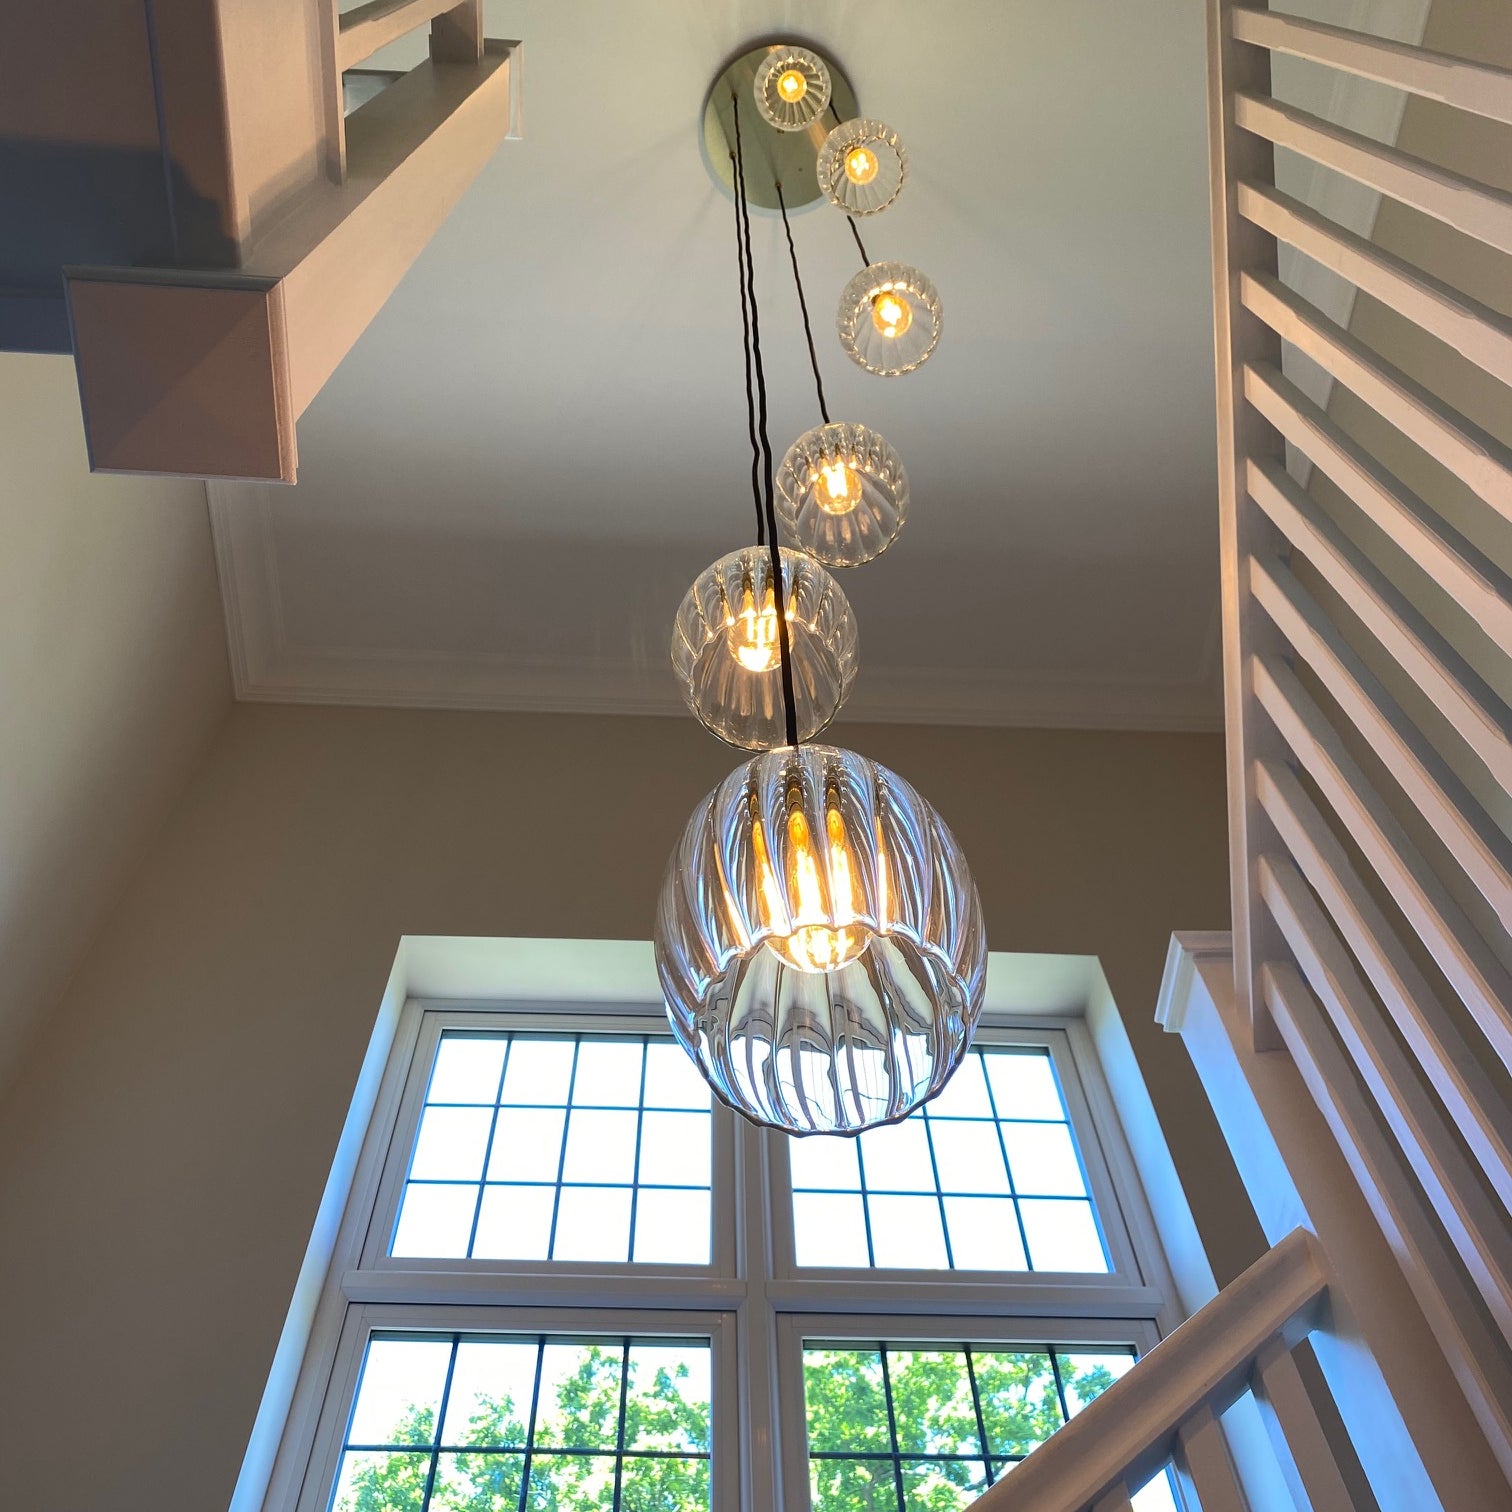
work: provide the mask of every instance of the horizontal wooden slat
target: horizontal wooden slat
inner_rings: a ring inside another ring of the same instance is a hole
[[[1235,121],[1242,128],[1346,175],[1504,252],[1512,253],[1512,196],[1275,101],[1249,94],[1235,96]]]
[[[1487,1197],[1446,1120],[1369,995],[1353,963],[1291,859],[1277,854],[1262,854],[1257,867],[1261,895],[1311,989],[1316,996],[1412,1172],[1422,1196],[1437,1215],[1503,1338],[1512,1343],[1512,1239],[1502,1211]]]
[[[368,2],[340,15],[337,39],[337,69],[342,72],[359,64],[381,48],[414,30],[454,7],[458,0],[368,0]]]
[[[1139,1485],[1168,1461],[1179,1424],[1204,1405],[1219,1415],[1245,1390],[1255,1356],[1273,1336],[1293,1345],[1311,1331],[1328,1282],[1323,1257],[1313,1237],[1297,1228],[1152,1349],[1129,1372],[1074,1416],[1069,1423],[971,1504],[976,1512],[1083,1512],[1121,1483]]]
[[[1499,380],[1512,385],[1512,321],[1318,213],[1301,202],[1269,186],[1248,182],[1238,185],[1238,209],[1246,219],[1320,263],[1442,341]]]
[[[1332,808],[1371,867],[1376,872],[1504,1066],[1512,1071],[1512,980],[1425,861],[1295,674],[1276,657],[1251,657],[1250,680],[1257,700]]]
[[[1279,52],[1319,62],[1495,120],[1512,123],[1512,73],[1465,59],[1268,10],[1237,6],[1232,13],[1235,38]]]
[[[1512,581],[1470,543],[1453,531],[1425,504],[1390,475],[1279,370],[1268,366],[1249,366],[1244,371],[1244,397],[1290,442],[1320,468],[1362,512],[1458,603],[1507,654],[1512,656]]]
[[[1497,1348],[1438,1228],[1389,1144],[1346,1057],[1324,1023],[1322,1014],[1294,965],[1277,962],[1263,967],[1258,992],[1275,1022],[1293,1062],[1349,1166],[1354,1179],[1436,1337],[1477,1422],[1505,1466],[1512,1461],[1512,1376],[1503,1351]]]
[[[1504,860],[1508,842],[1477,813],[1477,806],[1439,756],[1408,721],[1288,568],[1278,561],[1250,560],[1249,577],[1252,594],[1370,745],[1400,787],[1499,918],[1504,928],[1512,928],[1512,874]]]
[[[1293,545],[1301,550],[1323,578],[1411,678],[1481,761],[1505,792],[1512,796],[1512,742],[1500,701],[1369,561],[1282,467],[1271,460],[1249,461],[1245,475],[1250,495]]]
[[[1240,295],[1245,306],[1357,395],[1506,518],[1512,522],[1512,451],[1447,405],[1269,275],[1245,273],[1240,279]]]
[[[1257,765],[1256,788],[1259,800],[1293,859],[1355,957],[1504,1207],[1512,1213],[1512,1112],[1439,1001],[1356,872],[1341,845],[1296,777],[1278,762],[1262,762]]]
[[[1204,1407],[1183,1422],[1178,1432],[1174,1460],[1177,1475],[1188,1495],[1203,1512],[1250,1512],[1249,1504],[1237,1479],[1220,1424],[1210,1409]]]

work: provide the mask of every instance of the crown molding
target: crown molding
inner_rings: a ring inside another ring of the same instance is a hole
[[[552,713],[683,715],[686,709],[662,666],[628,670],[593,660],[511,654],[448,655],[399,650],[301,648],[291,643],[284,630],[273,519],[262,498],[212,480],[207,493],[235,696],[242,701],[333,705]],[[1222,729],[1221,692],[1215,657],[1207,644],[1190,680],[1138,684],[1122,680],[933,668],[898,670],[859,686],[846,705],[845,720],[978,726],[1208,732]]]

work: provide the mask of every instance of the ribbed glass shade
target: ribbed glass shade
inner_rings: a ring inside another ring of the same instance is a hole
[[[938,814],[905,780],[863,756],[827,745],[770,751],[740,766],[697,807],[669,864],[659,905],[654,946],[672,1028],[720,1097],[746,1118],[795,1133],[851,1133],[902,1118],[942,1088],[966,1051],[983,999],[987,954],[978,896],[963,855]]]
[[[777,475],[777,514],[786,536],[807,553],[829,566],[850,567],[872,560],[889,546],[903,526],[909,499],[908,479],[900,457],[881,435],[858,423],[827,423],[805,433],[789,448]]]
[[[896,376],[915,370],[933,353],[941,332],[943,312],[939,294],[932,282],[916,268],[897,262],[872,263],[848,283],[841,297],[837,314],[837,329],[842,347],[854,362],[879,376]]]
[[[781,131],[800,131],[820,117],[828,106],[831,94],[831,80],[826,63],[811,51],[798,46],[782,46],[771,51],[757,70],[753,85],[755,100],[761,116],[772,126]]]
[[[816,171],[820,187],[834,205],[849,214],[859,216],[876,214],[890,206],[900,193],[907,176],[908,153],[897,133],[881,121],[857,118],[840,124],[828,134],[817,156]]]
[[[675,620],[671,649],[673,671],[690,712],[713,733],[730,744],[749,750],[767,750],[786,744],[776,608],[768,549],[754,546],[727,555],[704,570],[685,596]],[[853,686],[858,664],[858,629],[850,605],[834,578],[815,560],[797,551],[781,550],[785,615],[788,627],[800,740],[807,740],[827,727]]]

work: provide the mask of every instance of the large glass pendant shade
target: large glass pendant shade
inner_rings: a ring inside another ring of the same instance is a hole
[[[903,526],[909,500],[908,478],[899,455],[879,433],[856,423],[826,423],[802,434],[785,455],[777,475],[777,514],[786,535],[807,553],[829,566],[854,567],[875,558],[891,544]]]
[[[767,750],[787,743],[777,615],[769,549],[754,545],[726,555],[703,572],[685,595],[675,620],[671,648],[672,668],[689,711],[710,731],[728,743],[749,750]],[[784,617],[787,622],[799,741],[808,739],[826,728],[853,686],[858,664],[858,629],[849,602],[833,577],[815,560],[797,551],[781,550]]]
[[[907,176],[908,153],[897,133],[881,121],[855,118],[837,125],[827,136],[817,156],[816,173],[821,188],[834,206],[849,214],[863,216],[879,213],[889,207],[901,192]]]
[[[810,50],[796,46],[774,47],[758,68],[753,83],[756,105],[763,119],[780,131],[800,131],[819,118],[830,104],[831,78],[825,62]]]
[[[731,773],[695,810],[667,868],[657,918],[654,952],[673,1030],[721,1098],[748,1119],[795,1133],[853,1133],[902,1118],[941,1089],[965,1053],[983,1000],[987,947],[976,890],[960,848],[938,814],[906,781],[873,761],[833,746],[767,751]]]
[[[929,358],[938,342],[944,314],[939,294],[932,282],[919,270],[900,262],[879,262],[867,266],[845,286],[837,312],[837,330],[842,347],[855,363],[878,376],[896,376],[915,370]]]

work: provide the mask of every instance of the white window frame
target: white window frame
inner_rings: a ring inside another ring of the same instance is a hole
[[[988,1010],[976,1042],[1044,1045],[1051,1052],[1112,1264],[1111,1274],[800,1269],[794,1265],[785,1137],[747,1124],[714,1100],[710,1265],[393,1259],[387,1253],[436,1045],[444,1030],[665,1034],[661,1004],[628,997],[623,1003],[407,1000],[397,1014],[329,1255],[318,1303],[302,1320],[297,1296],[281,1352],[296,1325],[301,1358],[257,1477],[258,1435],[267,1432],[267,1396],[232,1512],[325,1512],[339,1461],[364,1345],[374,1329],[536,1335],[541,1333],[708,1338],[713,1355],[713,1481],[716,1507],[801,1512],[808,1507],[807,1444],[802,1418],[801,1340],[847,1336],[954,1343],[1096,1344],[1144,1351],[1182,1318],[1135,1163],[1081,1014]]]

